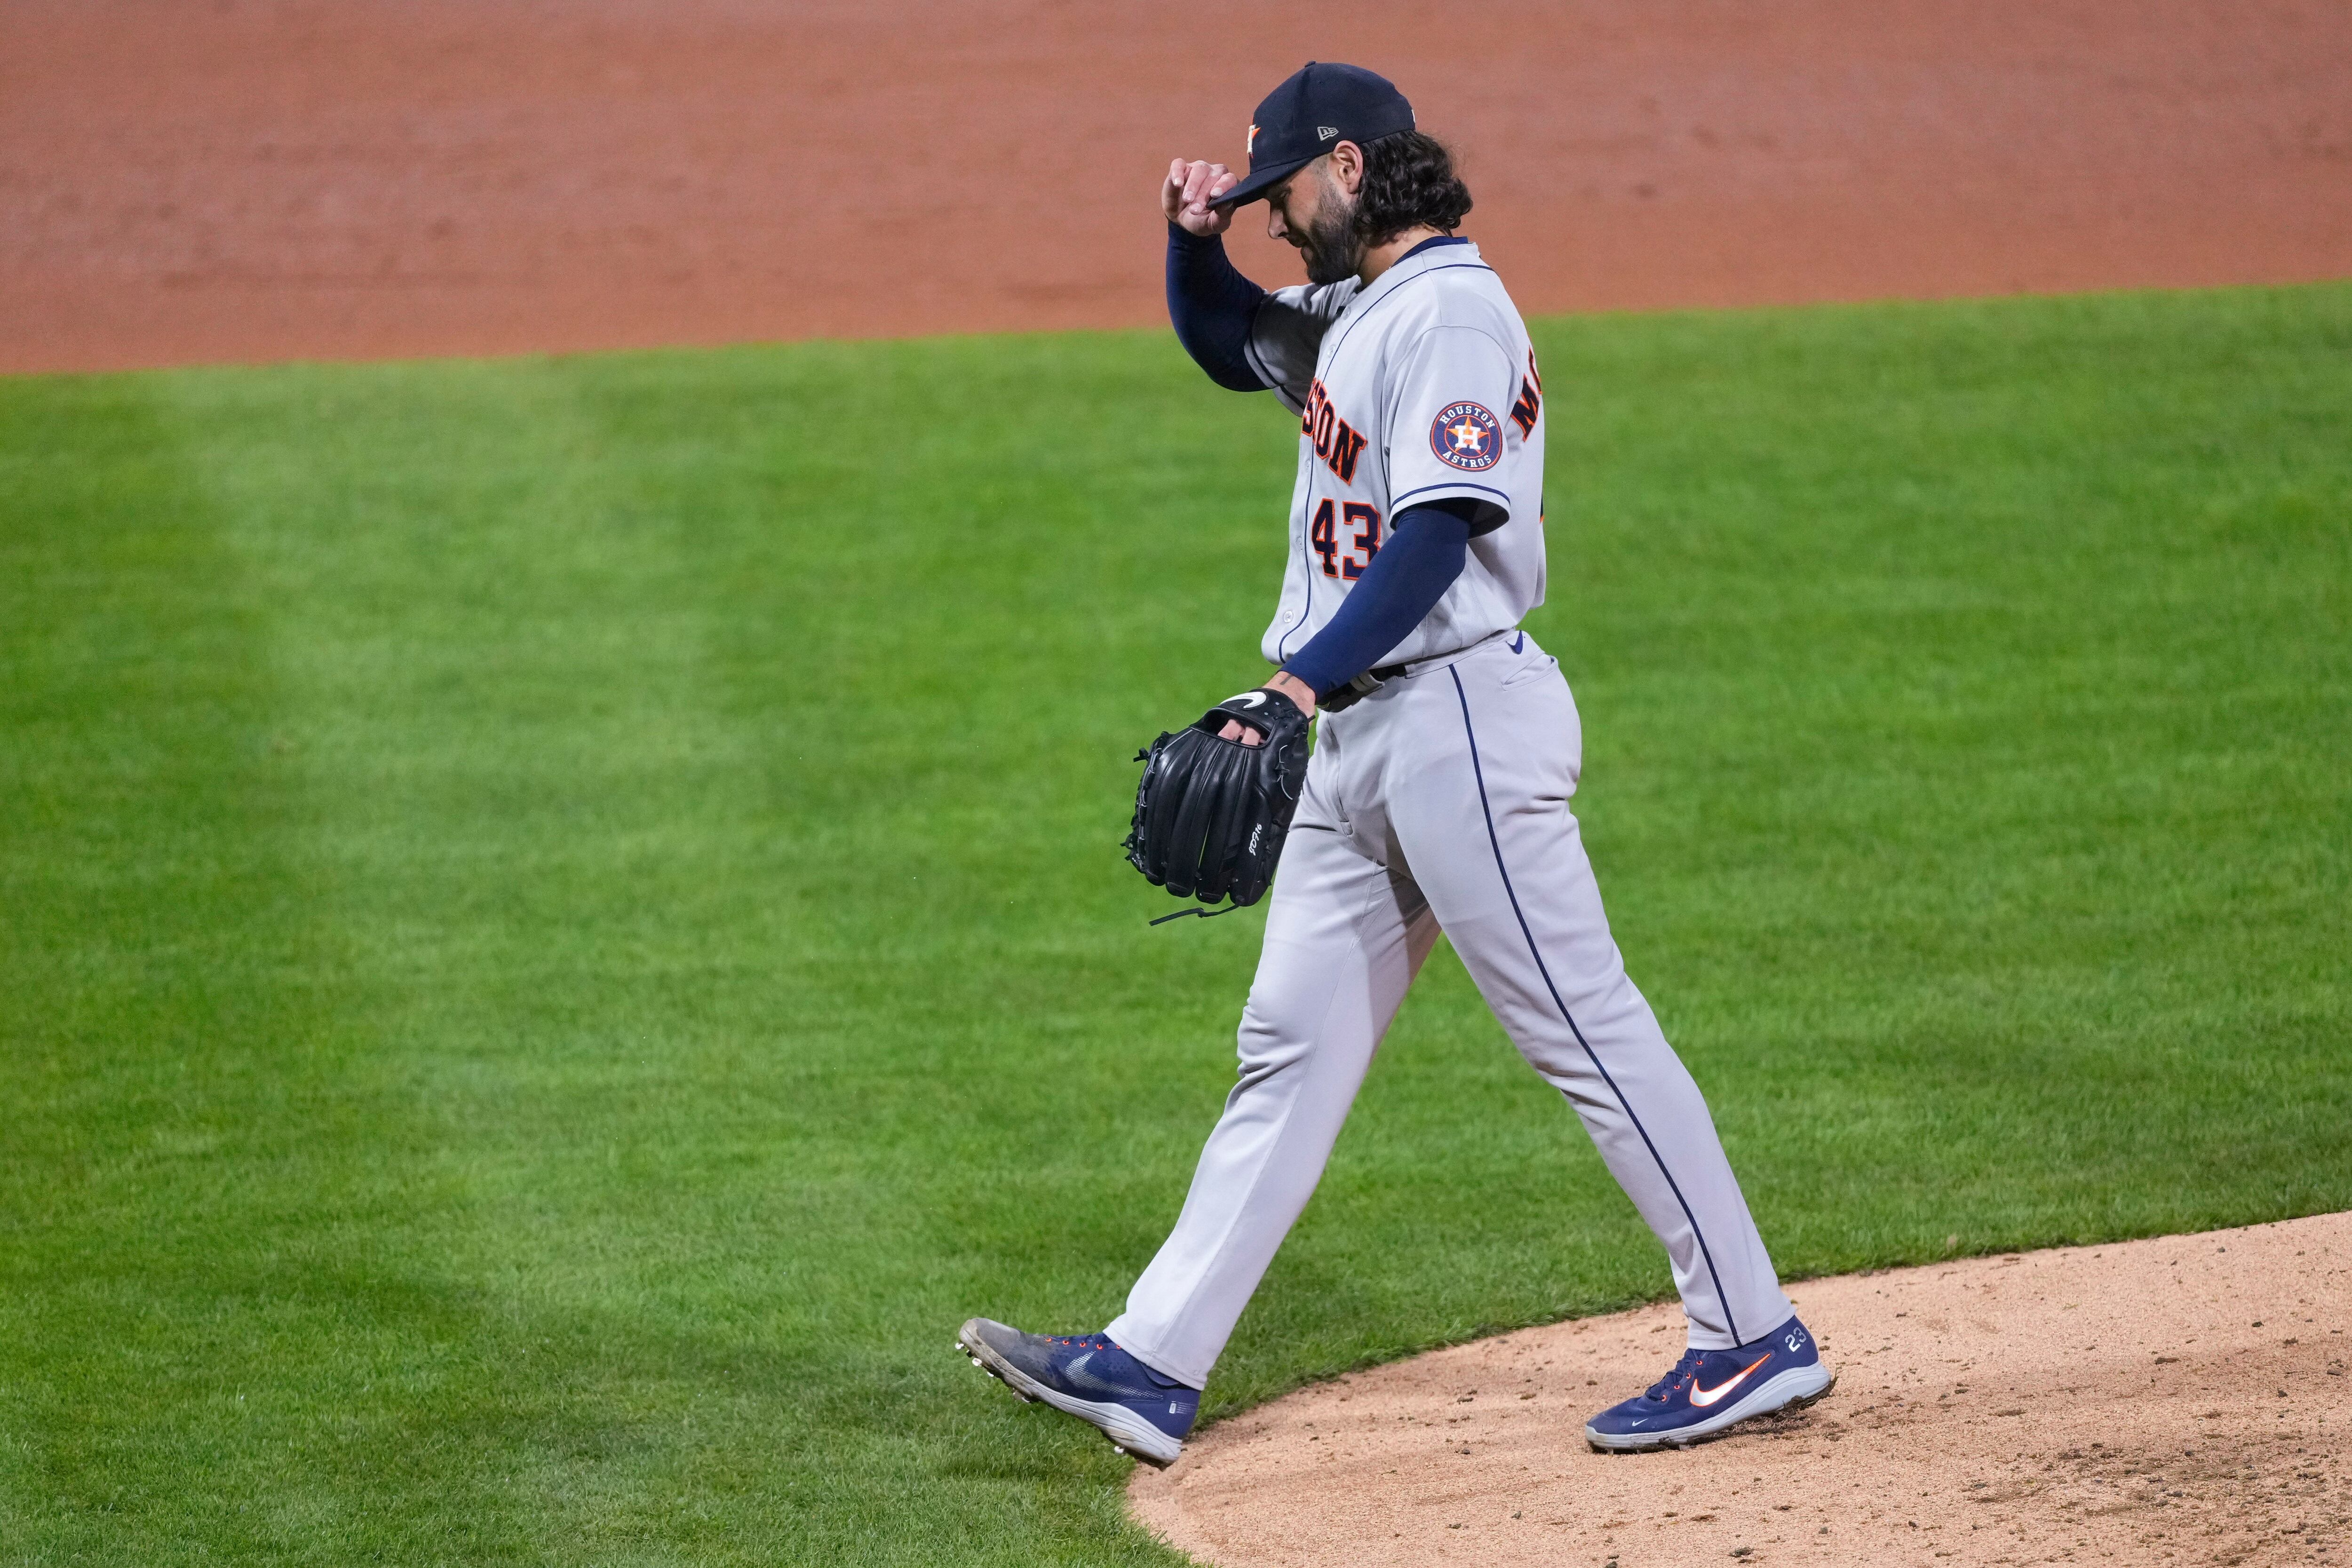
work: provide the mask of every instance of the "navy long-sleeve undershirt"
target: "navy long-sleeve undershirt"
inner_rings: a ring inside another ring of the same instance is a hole
[[[1248,362],[1246,346],[1256,310],[1269,293],[1234,268],[1220,236],[1200,237],[1171,222],[1166,269],[1166,290],[1171,319],[1181,343],[1214,382],[1232,391],[1253,392],[1266,390],[1266,384]]]
[[[1473,520],[1479,517],[1480,503],[1461,499],[1447,499],[1410,507],[1395,518],[1389,537],[1328,622],[1282,669],[1313,689],[1319,702],[1373,665],[1375,661],[1404,641],[1428,614],[1465,567]]]

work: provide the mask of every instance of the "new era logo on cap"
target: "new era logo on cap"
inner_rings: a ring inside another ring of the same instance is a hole
[[[1337,128],[1329,126],[1318,126],[1318,139],[1322,141],[1330,141],[1338,135]]]

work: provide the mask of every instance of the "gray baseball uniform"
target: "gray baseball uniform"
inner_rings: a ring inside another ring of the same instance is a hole
[[[1557,663],[1516,626],[1544,596],[1541,387],[1520,315],[1474,246],[1459,242],[1419,248],[1372,282],[1282,290],[1256,312],[1251,362],[1302,420],[1289,561],[1264,652],[1278,664],[1330,618],[1400,508],[1440,498],[1474,498],[1508,517],[1472,540],[1465,570],[1412,634],[1383,662],[1407,670],[1343,712],[1321,715],[1307,787],[1274,883],[1262,956],[1239,1030],[1240,1078],[1204,1150],[1177,1225],[1105,1333],[1160,1373],[1202,1387],[1276,1250],[1310,1197],[1380,1040],[1441,929],[1524,1057],[1573,1104],[1614,1176],[1667,1249],[1696,1348],[1729,1348],[1773,1330],[1791,1314],[1699,1092],[1622,964],[1570,804],[1581,768],[1579,715]]]

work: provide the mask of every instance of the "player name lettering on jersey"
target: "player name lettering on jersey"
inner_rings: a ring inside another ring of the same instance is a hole
[[[1301,422],[1301,429],[1328,469],[1344,484],[1352,484],[1358,461],[1366,444],[1366,438],[1338,415],[1319,378],[1311,382]]]
[[[1532,435],[1541,407],[1541,384],[1533,351],[1531,348],[1528,353],[1527,368],[1517,400],[1508,416],[1519,429],[1523,437]]]

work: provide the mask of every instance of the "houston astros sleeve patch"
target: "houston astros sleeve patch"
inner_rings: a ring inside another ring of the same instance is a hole
[[[1449,403],[1437,413],[1430,428],[1429,437],[1432,453],[1447,465],[1465,471],[1482,472],[1493,467],[1502,455],[1503,444],[1499,422],[1490,411],[1476,402],[1465,401]]]

